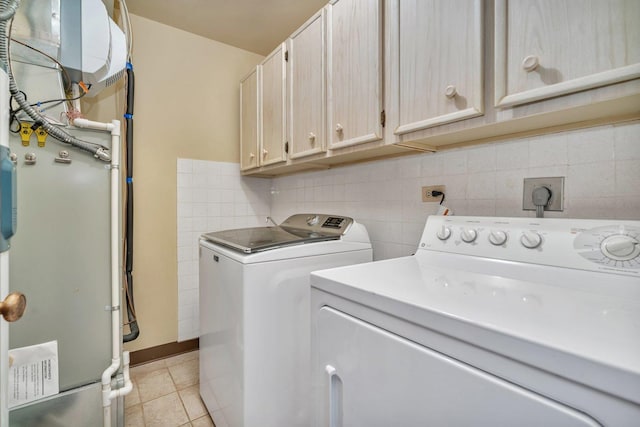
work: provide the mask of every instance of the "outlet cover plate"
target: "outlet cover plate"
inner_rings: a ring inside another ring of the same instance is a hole
[[[433,186],[423,186],[421,192],[423,202],[437,202],[439,203],[443,196],[432,196],[432,191],[438,191],[442,192],[446,197],[445,185],[437,185]]]
[[[532,197],[534,189],[540,187],[546,187],[550,189],[552,194],[548,204],[544,210],[547,211],[563,211],[564,187],[564,177],[549,177],[545,178],[524,178],[523,191],[523,210],[531,210],[535,211],[536,207],[533,203]]]

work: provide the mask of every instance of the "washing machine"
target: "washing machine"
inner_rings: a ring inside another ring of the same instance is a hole
[[[640,421],[640,221],[429,216],[416,255],[312,273],[312,370],[314,405],[313,425],[337,427],[416,426],[638,426]]]
[[[350,218],[336,215],[312,214],[295,214],[277,226],[228,230],[204,234],[200,240],[199,270],[200,274],[200,395],[215,421],[231,427],[310,426],[310,272],[317,270],[372,261],[372,250],[366,227]]]

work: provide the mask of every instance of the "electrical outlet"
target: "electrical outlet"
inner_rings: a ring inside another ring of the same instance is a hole
[[[443,185],[438,185],[434,186],[423,186],[421,191],[422,201],[425,202],[440,202],[443,196],[433,196],[432,193],[434,191],[439,191],[446,195],[445,186]]]
[[[540,187],[547,187],[551,192],[551,197],[549,200],[549,204],[545,207],[544,211],[563,211],[564,187],[564,177],[549,177],[547,178],[525,178],[523,186],[523,210],[536,210],[536,207],[533,203],[533,189]]]

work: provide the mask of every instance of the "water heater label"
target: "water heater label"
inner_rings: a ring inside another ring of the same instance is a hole
[[[58,367],[58,341],[51,341],[46,343],[9,350],[9,375],[8,380],[9,398],[8,407],[10,408],[49,396],[57,394],[59,390]]]

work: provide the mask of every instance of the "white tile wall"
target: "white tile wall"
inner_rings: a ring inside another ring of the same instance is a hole
[[[249,227],[263,225],[270,211],[270,180],[255,178],[241,177],[238,164],[187,159],[177,159],[177,182],[178,286],[178,341],[199,337],[198,237],[203,233],[225,229]]]
[[[533,216],[534,212],[522,211],[522,187],[524,177],[565,176],[565,211],[560,213],[548,212],[548,217],[640,219],[640,122],[634,122],[496,143],[482,146],[382,161],[273,179],[273,188],[277,190],[271,204],[271,214],[276,221],[280,221],[290,214],[301,211],[319,211],[352,216],[367,226],[373,243],[375,260],[414,253],[426,218],[437,211],[437,203],[420,202],[420,188],[425,185],[446,185],[446,204],[458,215],[503,216]]]
[[[522,211],[522,187],[524,177],[565,176],[565,212],[547,212],[550,217],[640,219],[640,122],[632,122],[447,151],[386,160],[271,179],[241,178],[237,163],[223,163],[178,159],[178,222],[179,340],[197,337],[198,326],[197,277],[197,237],[203,232],[229,228],[263,225],[267,214],[280,222],[293,213],[308,212],[334,213],[351,216],[366,225],[373,243],[375,260],[407,255],[414,252],[427,216],[437,212],[438,203],[422,203],[420,190],[423,185],[447,185],[445,204],[459,215],[500,216],[534,216],[534,212]]]

